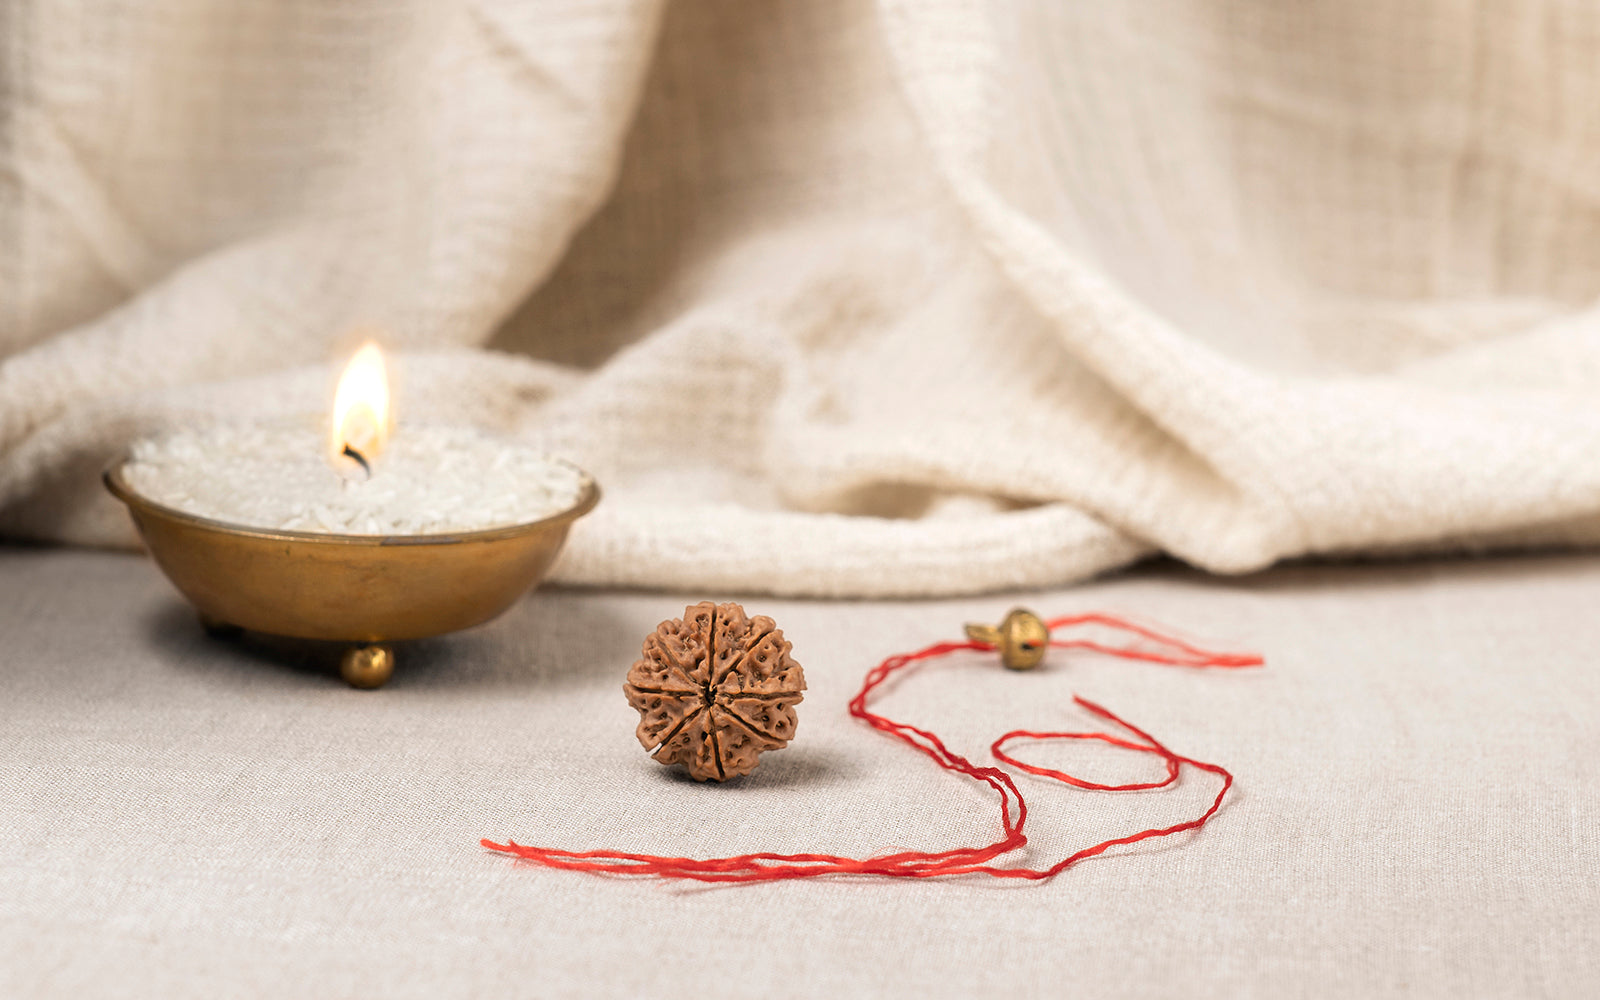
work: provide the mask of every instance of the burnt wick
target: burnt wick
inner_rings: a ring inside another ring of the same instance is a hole
[[[365,457],[357,450],[347,443],[343,449],[342,454],[351,458],[355,461],[362,467],[366,474],[367,479],[371,479],[372,471],[370,465]]]

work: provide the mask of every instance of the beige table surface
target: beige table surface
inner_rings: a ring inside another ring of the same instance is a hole
[[[535,844],[707,855],[762,849],[864,852],[988,841],[998,823],[993,796],[847,718],[843,709],[864,671],[886,654],[958,634],[965,619],[998,619],[1016,597],[905,603],[746,602],[783,625],[810,680],[797,742],[740,783],[698,786],[652,763],[635,743],[619,684],[642,636],[689,596],[540,591],[488,627],[406,649],[395,682],[376,694],[345,689],[319,649],[211,640],[143,558],[72,551],[0,549],[0,996],[199,996],[1591,996],[1600,987],[1600,557],[1560,556],[1287,569],[1226,582],[1163,565],[1067,591],[1016,595],[1046,615],[1097,608],[1129,612],[1269,656],[1260,673],[1192,672],[1065,654],[1034,674],[1008,674],[972,654],[928,667],[881,699],[884,711],[931,726],[975,758],[1004,729],[1082,725],[1071,692],[1104,701],[1180,751],[1233,769],[1238,790],[1205,832],[1089,861],[1048,883],[847,880],[709,888],[557,872],[515,863],[477,846],[485,834]],[[1104,795],[1028,779],[1035,862],[1103,837],[1188,816],[1214,792],[1210,778],[1195,774],[1176,791]],[[1032,757],[1117,781],[1151,772],[1149,761],[1059,745],[1029,749]]]

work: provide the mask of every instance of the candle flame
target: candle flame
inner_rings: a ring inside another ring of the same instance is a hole
[[[348,363],[339,381],[335,396],[329,443],[330,457],[342,471],[357,465],[370,469],[370,464],[385,447],[392,425],[389,384],[384,356],[375,342],[367,341],[355,354]]]

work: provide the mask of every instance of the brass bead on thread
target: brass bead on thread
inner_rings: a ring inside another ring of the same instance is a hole
[[[1049,629],[1037,615],[1023,608],[1016,608],[1010,611],[999,626],[972,623],[965,626],[966,635],[973,641],[996,647],[999,652],[1003,666],[1015,670],[1033,669],[1042,661],[1049,644]]]

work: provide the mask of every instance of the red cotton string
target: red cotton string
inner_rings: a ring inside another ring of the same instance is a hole
[[[867,706],[873,693],[892,676],[927,660],[962,651],[994,651],[994,645],[970,641],[937,643],[913,653],[890,656],[870,671],[848,707],[850,715],[918,750],[943,768],[992,787],[999,795],[1002,837],[987,845],[936,852],[907,851],[860,859],[824,854],[758,853],[719,858],[696,859],[602,850],[577,852],[482,840],[482,846],[548,867],[587,872],[720,882],[749,882],[834,875],[872,875],[913,878],[973,875],[1034,880],[1047,879],[1110,848],[1202,828],[1218,811],[1233,782],[1233,775],[1221,766],[1177,754],[1149,734],[1100,705],[1074,694],[1073,702],[1124,732],[1041,732],[1014,729],[995,740],[990,749],[996,760],[1028,773],[1091,791],[1131,791],[1164,788],[1177,782],[1184,765],[1219,777],[1222,783],[1209,807],[1195,818],[1169,826],[1143,830],[1085,847],[1044,868],[991,866],[988,862],[1026,846],[1027,804],[1009,773],[997,767],[980,767],[949,749],[935,733],[871,712]],[[1061,616],[1046,623],[1051,631],[1095,624],[1132,635],[1129,645],[1108,645],[1088,639],[1051,639],[1051,648],[1084,650],[1132,660],[1186,668],[1250,668],[1264,665],[1260,655],[1212,652],[1106,613]],[[1163,759],[1167,776],[1160,781],[1105,785],[1017,760],[1003,749],[1008,742],[1019,740],[1093,740]]]

